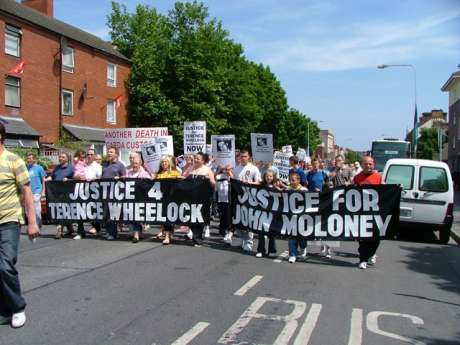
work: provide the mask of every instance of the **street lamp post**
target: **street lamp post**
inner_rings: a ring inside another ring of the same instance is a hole
[[[417,124],[418,120],[417,115],[417,86],[416,69],[414,65],[410,64],[382,64],[377,66],[378,67],[376,68],[383,69],[391,67],[408,67],[412,69],[414,78],[414,103],[415,107],[414,112],[414,120],[412,136],[413,152],[414,159],[416,157],[417,141],[418,137],[417,128]]]

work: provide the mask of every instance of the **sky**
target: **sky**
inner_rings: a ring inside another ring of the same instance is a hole
[[[377,69],[378,64],[410,64],[415,67],[418,114],[440,108],[448,113],[448,94],[440,90],[451,74],[457,70],[460,63],[460,0],[290,0],[211,0],[202,2],[209,8],[210,17],[220,20],[231,38],[243,46],[245,56],[255,62],[270,66],[286,92],[289,106],[299,110],[318,123],[320,128],[332,130],[338,145],[361,151],[370,149],[372,140],[387,137],[404,139],[407,129],[412,129],[414,113],[414,71],[409,67],[396,67]],[[54,10],[56,18],[108,40],[107,16],[111,9],[110,0],[54,0]],[[172,8],[175,1],[163,0],[118,0],[132,12],[137,4],[147,4],[165,14]]]

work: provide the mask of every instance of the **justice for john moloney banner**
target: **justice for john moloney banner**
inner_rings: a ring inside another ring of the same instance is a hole
[[[206,147],[206,121],[192,121],[190,122],[184,122],[184,154],[194,154],[200,152],[205,153]]]
[[[251,133],[251,141],[252,155],[255,161],[272,162],[273,160],[273,138],[272,134],[255,133]]]
[[[235,135],[211,135],[212,149],[212,155],[216,160],[217,164],[225,166],[225,165],[229,165],[234,168],[235,164]]]

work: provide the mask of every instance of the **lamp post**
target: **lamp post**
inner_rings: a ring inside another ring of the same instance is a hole
[[[310,119],[309,119],[307,127],[307,154],[309,158],[310,156],[310,144],[310,122],[312,122],[316,124],[316,125],[325,121],[320,120],[318,121],[313,121]]]
[[[416,69],[414,65],[410,64],[382,64],[377,66],[377,68],[382,69],[393,67],[408,67],[412,69],[414,78],[414,103],[415,107],[414,116],[414,121],[412,135],[413,154],[414,158],[416,157],[417,141],[418,137],[417,128],[418,117],[417,119],[417,86]]]

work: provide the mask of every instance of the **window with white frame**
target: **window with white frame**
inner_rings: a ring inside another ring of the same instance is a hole
[[[110,63],[108,63],[107,68],[107,85],[112,87],[116,87],[117,77],[116,79],[117,73],[117,65]]]
[[[21,101],[20,88],[21,80],[18,78],[7,76],[5,79],[5,105],[7,106],[16,107],[20,107],[20,99]]]
[[[74,71],[74,49],[68,46],[63,49],[62,58],[62,70],[71,73],[75,72]]]
[[[61,99],[62,105],[62,114],[65,115],[72,115],[74,114],[73,109],[73,91],[67,90],[62,90],[62,101]]]
[[[20,57],[21,49],[21,39],[22,33],[20,29],[16,27],[10,25],[6,25],[5,28],[5,53],[13,56]]]
[[[109,123],[116,123],[116,102],[113,100],[108,100],[107,105],[107,117],[106,121]]]

